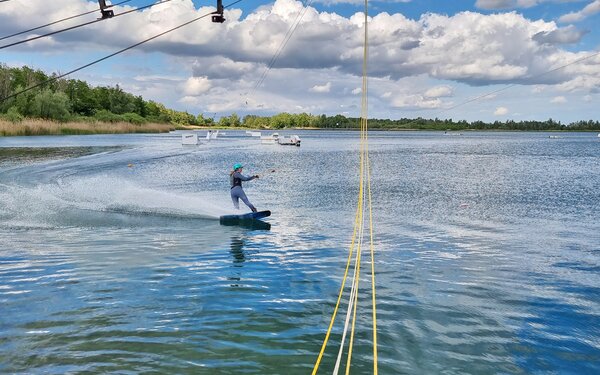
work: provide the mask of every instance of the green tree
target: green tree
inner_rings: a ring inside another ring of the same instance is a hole
[[[236,114],[238,113],[232,113],[230,116],[230,122],[231,126],[235,127],[239,127],[241,126],[241,122],[240,117]]]
[[[10,107],[6,113],[7,114],[0,115],[0,118],[5,119],[3,120],[9,121],[15,123],[21,122],[23,120],[23,116],[19,113],[16,107]]]
[[[271,117],[270,122],[270,127],[274,129],[282,129],[288,127],[292,127],[294,123],[292,116],[288,113],[281,113]]]
[[[229,127],[231,126],[231,122],[229,117],[228,116],[224,116],[219,119],[218,124],[221,127]]]
[[[34,98],[36,97],[36,93],[32,90],[23,93],[18,95],[11,100],[12,104],[21,115],[26,116],[34,116],[33,110],[33,106]],[[24,88],[18,85],[13,92],[18,92]]]
[[[32,116],[52,120],[65,121],[69,119],[70,115],[70,104],[67,95],[61,92],[52,92],[49,88],[38,93],[33,100],[32,107]]]
[[[99,109],[101,110],[96,111],[94,115],[94,117],[97,121],[104,122],[120,122],[124,121],[123,117],[120,115],[115,114],[109,111],[104,109]]]
[[[71,103],[72,112],[79,115],[88,116],[93,116],[95,112],[101,108],[93,89],[85,82],[80,80],[72,80],[68,82],[66,90]]]
[[[143,117],[136,113],[133,113],[129,112],[131,113],[126,113],[120,116],[122,117],[124,121],[134,124],[142,124],[147,122],[147,120]]]

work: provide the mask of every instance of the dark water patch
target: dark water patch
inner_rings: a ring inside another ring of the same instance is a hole
[[[56,148],[44,147],[0,147],[0,167],[8,167],[50,160],[57,160],[78,157],[103,152],[118,151],[121,147],[60,147]]]

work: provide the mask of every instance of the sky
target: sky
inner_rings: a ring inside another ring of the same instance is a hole
[[[546,120],[550,118],[567,123],[580,120],[600,120],[600,0],[385,0],[369,2],[368,98],[370,118],[448,118],[467,121]],[[360,116],[364,21],[364,2],[353,0],[277,0],[273,1],[243,0],[225,9],[225,24],[213,23],[207,17],[115,57],[73,74],[70,78],[82,79],[96,86],[121,86],[124,90],[175,109],[217,118],[235,113],[241,116],[248,114],[269,115],[281,112]],[[64,73],[215,10],[216,1],[172,0],[146,9],[45,38],[0,50],[0,62],[9,66],[25,65],[51,73]],[[0,3],[0,37],[97,8],[98,2],[82,0],[10,0]],[[14,38],[1,40],[0,45],[96,19],[99,12]],[[114,8],[115,14],[156,2],[152,0],[134,0]]]

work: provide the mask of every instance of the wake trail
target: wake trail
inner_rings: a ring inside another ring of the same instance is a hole
[[[174,192],[139,186],[135,183],[121,178],[100,175],[91,177],[72,179],[49,184],[41,184],[30,187],[3,185],[0,192],[2,214],[0,216],[1,221],[16,221],[20,223],[35,224],[51,223],[51,225],[61,225],[61,223],[72,223],[77,221],[77,215],[113,213],[142,216],[156,216],[178,218],[218,220],[220,216],[236,213],[224,197],[215,197],[208,193],[190,193]],[[80,218],[85,222],[85,217]]]

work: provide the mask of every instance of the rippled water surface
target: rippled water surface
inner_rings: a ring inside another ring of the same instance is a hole
[[[241,132],[230,131],[215,143],[182,147],[181,134],[0,138],[0,373],[106,373],[307,374],[312,370],[336,302],[351,239],[358,184],[358,132],[300,132],[303,143],[301,148],[263,145]],[[372,133],[370,138],[373,184],[378,319],[379,369],[381,374],[600,374],[600,143],[595,134],[565,134],[551,140],[546,133],[466,133],[460,137],[426,132]],[[271,209],[270,230],[220,225],[217,216],[231,212],[227,171],[234,162],[244,162],[248,174],[260,173],[262,178],[244,185],[248,196],[259,209]],[[364,259],[351,373],[367,374],[372,372],[372,327],[369,277],[370,257]],[[335,326],[319,373],[331,373],[343,326]]]

